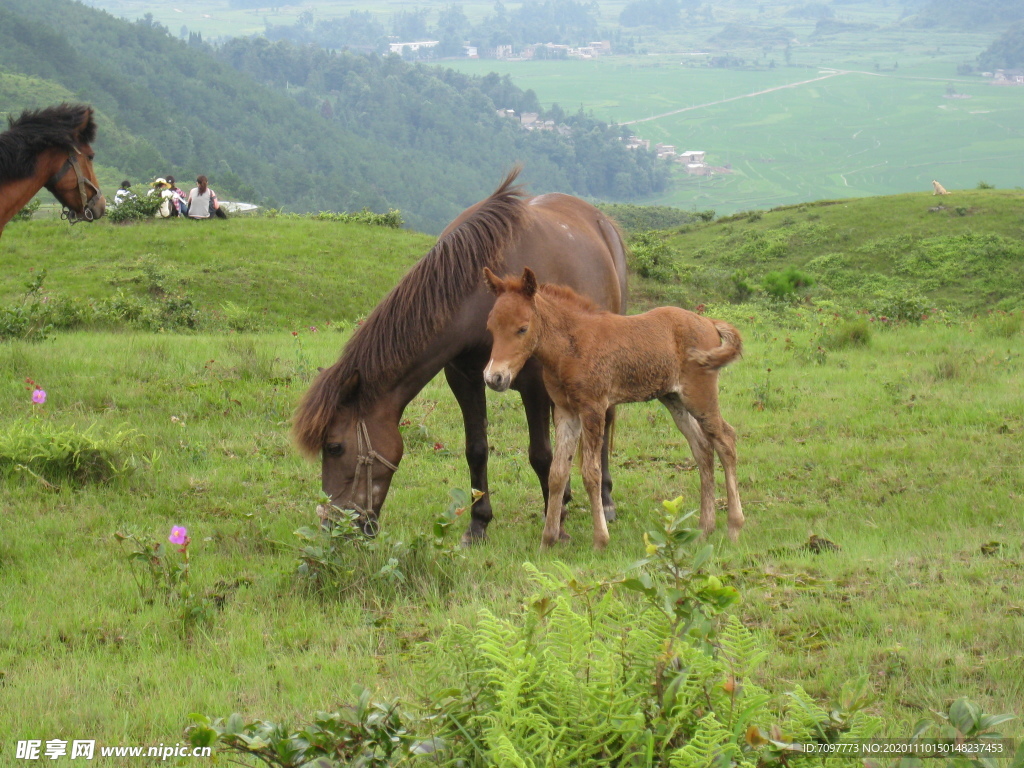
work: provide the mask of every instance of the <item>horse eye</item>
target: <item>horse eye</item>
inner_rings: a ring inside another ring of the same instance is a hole
[[[529,327],[525,325],[518,329],[517,334],[518,335],[523,335],[527,332],[528,328]]]
[[[324,452],[329,455],[336,457],[341,455],[344,451],[344,445],[341,443],[330,443],[325,445]]]

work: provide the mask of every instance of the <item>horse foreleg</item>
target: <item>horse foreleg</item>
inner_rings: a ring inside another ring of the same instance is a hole
[[[592,515],[594,548],[600,550],[606,547],[610,539],[607,527],[602,497],[602,446],[605,442],[605,422],[606,414],[602,412],[582,414],[583,443],[582,458],[582,471],[585,488],[589,497]]]
[[[660,402],[668,409],[677,427],[686,438],[698,468],[701,490],[699,525],[706,536],[714,532],[716,520],[714,484],[714,456],[713,447],[705,435],[700,425],[687,409],[677,394],[671,394],[660,398]]]
[[[469,527],[462,537],[462,544],[467,545],[486,539],[488,525],[494,516],[489,493],[487,474],[488,450],[486,396],[482,373],[473,374],[452,363],[444,367],[446,379],[462,411],[465,434],[465,454],[470,474],[471,487],[485,494],[471,507]]]
[[[555,406],[555,448],[548,481],[549,490],[542,543],[542,548],[550,547],[559,540],[569,538],[564,530],[561,497],[568,482],[572,460],[579,440],[582,427],[579,417]]]

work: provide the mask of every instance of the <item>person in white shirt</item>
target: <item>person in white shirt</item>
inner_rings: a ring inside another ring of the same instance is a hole
[[[196,180],[198,186],[190,191],[188,198],[188,217],[195,219],[207,219],[214,215],[219,208],[219,202],[215,192],[208,185],[208,178],[204,175],[199,175]]]
[[[131,183],[129,180],[123,180],[121,185],[114,195],[114,205],[118,205],[126,199],[135,197],[134,193],[130,191]]]

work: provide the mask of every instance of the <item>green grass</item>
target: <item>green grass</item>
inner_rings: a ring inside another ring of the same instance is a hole
[[[541,497],[526,455],[526,427],[517,396],[489,394],[495,519],[488,544],[467,551],[450,581],[431,581],[414,572],[404,588],[372,580],[338,598],[313,595],[296,577],[295,529],[315,523],[320,467],[300,459],[287,438],[291,413],[318,366],[333,363],[346,337],[323,323],[358,318],[430,244],[430,238],[412,233],[310,221],[234,220],[223,223],[160,222],[130,227],[33,222],[9,227],[3,236],[2,303],[19,302],[29,269],[48,269],[51,290],[96,298],[117,289],[110,281],[147,275],[142,256],[198,297],[206,319],[228,300],[249,305],[265,319],[264,334],[229,333],[213,318],[201,333],[60,332],[44,343],[0,342],[0,435],[86,436],[118,454],[118,473],[77,477],[14,457],[31,471],[3,469],[0,514],[0,669],[6,715],[0,719],[1,764],[7,765],[18,738],[94,738],[106,746],[179,742],[191,711],[223,716],[233,711],[295,724],[346,703],[356,682],[415,704],[428,685],[413,655],[449,621],[471,623],[481,607],[503,616],[517,610],[531,588],[520,564],[529,560],[547,569],[556,557],[584,576],[614,574],[643,555],[642,533],[655,521],[661,500],[681,496],[696,508],[700,485],[684,440],[657,403],[621,408],[612,465],[620,514],[607,552],[594,554],[578,479],[569,530],[574,541],[551,555],[539,554]],[[715,567],[744,594],[738,613],[770,654],[760,684],[781,691],[796,683],[825,700],[848,678],[869,674],[891,737],[905,736],[916,718],[965,694],[991,712],[1016,711],[1024,695],[1020,580],[1024,562],[1019,504],[1024,484],[1019,452],[1024,416],[1019,390],[1024,350],[1019,314],[937,313],[918,326],[868,329],[868,343],[822,346],[854,303],[845,304],[775,308],[718,304],[713,311],[738,324],[746,339],[745,357],[722,374],[722,410],[739,434],[740,484],[749,523],[736,546],[717,533]],[[449,489],[467,486],[458,410],[442,379],[436,379],[406,409],[406,453],[387,502],[382,524],[399,539],[423,532],[447,505]],[[861,238],[940,236],[933,213],[903,218],[933,202],[923,194],[915,199],[859,200],[719,222],[678,235],[680,251],[704,249],[703,260],[732,258],[728,245],[749,229],[772,230],[786,216],[842,233],[854,256]],[[224,597],[211,623],[185,636],[172,608],[140,599],[115,531],[165,539],[173,524],[189,527],[193,587]],[[987,190],[973,229],[996,233],[1020,220],[1006,194]],[[833,540],[842,550],[816,555],[804,547],[811,533]],[[32,405],[26,378],[48,391],[45,406]],[[146,283],[123,282],[125,290],[147,291]],[[964,300],[983,283],[964,283]],[[658,286],[636,283],[650,299]],[[941,220],[959,228],[969,216]]]
[[[19,738],[95,737],[107,745],[179,740],[189,712],[248,714],[296,723],[318,709],[339,706],[354,682],[414,701],[425,685],[407,655],[449,620],[471,622],[481,606],[503,615],[516,609],[528,588],[520,563],[550,561],[538,553],[540,494],[526,459],[523,418],[515,397],[491,396],[492,482],[496,514],[489,543],[472,550],[448,587],[421,583],[403,593],[373,585],[335,601],[309,595],[294,578],[293,529],[312,523],[319,470],[297,457],[286,436],[289,414],[315,363],[330,363],[343,339],[334,333],[243,336],[68,334],[46,344],[0,346],[4,430],[29,424],[108,435],[135,428],[137,469],[102,483],[63,484],[58,491],[25,472],[6,479],[0,569],[5,597],[0,648],[7,711],[0,737],[7,746]],[[739,545],[717,534],[717,565],[745,595],[739,613],[770,652],[766,685],[800,682],[815,696],[828,697],[848,677],[869,673],[895,737],[924,709],[967,694],[992,711],[1014,711],[1024,693],[1017,657],[1021,641],[1021,520],[1012,511],[1024,488],[1018,453],[1024,410],[1013,383],[1021,377],[1022,336],[990,338],[970,321],[874,333],[868,345],[816,357],[817,331],[779,329],[765,322],[746,325],[747,356],[723,375],[723,412],[740,434],[740,482],[749,521]],[[590,552],[587,514],[577,506],[568,526],[575,540],[554,555],[584,573],[609,574],[637,559],[661,499],[682,495],[696,506],[699,484],[684,443],[661,408],[650,404],[622,408],[613,463],[620,514],[607,553]],[[384,525],[400,537],[422,530],[446,505],[447,489],[466,484],[456,406],[441,382],[436,380],[410,405],[407,453],[388,501]],[[185,640],[170,609],[140,601],[113,532],[127,530],[163,539],[174,524],[189,526],[194,585],[226,593],[226,605],[208,628]],[[842,546],[839,553],[815,555],[801,548],[812,531]],[[28,376],[48,390],[48,403],[34,413],[21,383]],[[1004,546],[995,556],[982,555],[981,546],[995,540]]]
[[[33,222],[29,225],[12,224],[4,231],[0,255],[0,302],[10,305],[22,299],[26,282],[46,268],[45,291],[92,301],[115,296],[119,289],[139,298],[186,293],[202,308],[204,322],[224,327],[232,308],[249,313],[262,328],[288,329],[354,319],[368,313],[383,294],[432,245],[431,237],[403,230],[382,236],[379,227],[323,221],[234,218],[226,221],[198,222],[175,219],[117,226],[105,221],[70,228],[62,222]]]

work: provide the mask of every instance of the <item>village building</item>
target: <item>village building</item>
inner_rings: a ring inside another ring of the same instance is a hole
[[[997,69],[993,76],[993,85],[1024,85],[1024,70],[1018,69]]]
[[[404,51],[408,50],[412,52],[417,52],[421,49],[428,49],[437,46],[439,41],[433,41],[399,42],[389,44],[389,52],[401,55]]]

